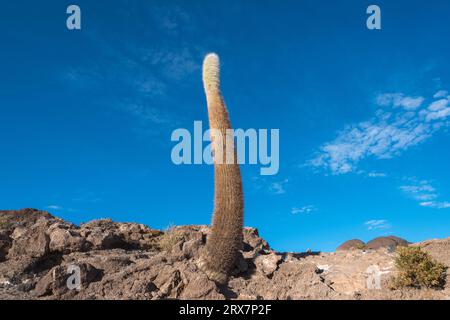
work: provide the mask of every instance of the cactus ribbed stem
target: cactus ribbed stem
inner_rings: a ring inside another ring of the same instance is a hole
[[[211,232],[207,240],[206,247],[200,259],[199,266],[211,279],[219,283],[225,283],[235,264],[238,253],[242,247],[243,239],[243,196],[241,175],[235,152],[233,139],[226,139],[226,130],[231,128],[228,112],[223,100],[220,90],[220,72],[219,59],[216,54],[209,54],[204,58],[203,69],[203,82],[206,95],[210,128],[218,130],[223,138],[221,144],[212,136],[212,148],[215,154],[214,163],[215,180],[214,207]],[[233,150],[229,153],[233,158],[232,164],[226,161],[226,150]],[[222,152],[222,162],[218,161],[217,152]]]

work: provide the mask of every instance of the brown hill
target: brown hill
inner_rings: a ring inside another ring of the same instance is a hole
[[[406,246],[410,243],[404,239],[394,236],[388,236],[386,237],[379,237],[372,240],[367,243],[366,248],[369,249],[373,249],[375,250],[381,248],[387,248],[394,251],[397,246]]]
[[[357,239],[350,239],[352,240],[348,240],[341,244],[336,250],[337,251],[343,251],[357,249],[361,249],[365,247],[365,243],[361,240]]]
[[[389,250],[394,251],[397,246],[406,246],[410,243],[404,239],[394,236],[389,236],[385,237],[378,237],[369,241],[366,245],[362,240],[354,239],[346,241],[339,246],[335,251],[343,251],[359,249],[370,250],[376,250],[381,248],[385,248]]]

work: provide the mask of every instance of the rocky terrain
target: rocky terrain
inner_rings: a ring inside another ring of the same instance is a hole
[[[196,263],[210,230],[207,226],[186,226],[173,228],[166,232],[152,229],[142,224],[114,222],[106,219],[89,222],[78,227],[42,211],[31,209],[16,211],[0,211],[0,299],[323,299],[450,299],[450,286],[448,282],[443,290],[425,289],[390,289],[389,280],[396,271],[394,266],[395,250],[396,245],[409,245],[405,240],[396,237],[378,238],[366,244],[359,240],[351,240],[341,245],[336,252],[328,253],[313,252],[301,253],[282,253],[273,251],[255,228],[245,228],[243,251],[228,285],[220,286],[211,281],[197,267]],[[450,239],[422,241],[419,245],[439,261],[450,267]],[[81,282],[78,288],[68,287],[75,267],[79,272]],[[374,272],[381,276],[379,286],[367,285],[370,279]]]

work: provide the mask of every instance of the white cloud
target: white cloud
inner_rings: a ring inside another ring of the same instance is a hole
[[[391,227],[387,220],[369,220],[364,223],[366,226],[368,230],[380,230],[392,228]]]
[[[383,106],[387,106],[391,105],[395,107],[402,107],[406,110],[414,110],[418,108],[422,103],[426,99],[420,96],[416,97],[406,96],[401,93],[385,93],[377,96],[376,100],[378,105]]]
[[[429,121],[444,119],[450,116],[450,99],[440,99],[440,100],[433,102],[427,109],[422,111],[422,115],[426,117],[426,121],[431,122]]]
[[[450,202],[443,202],[425,201],[427,202],[422,202],[421,201],[420,206],[429,207],[440,209],[443,209],[450,208]]]
[[[350,172],[355,170],[358,162],[366,157],[373,156],[380,159],[387,159],[399,154],[403,151],[421,142],[429,137],[431,129],[429,125],[423,124],[417,121],[408,114],[403,114],[396,116],[390,113],[383,112],[379,112],[376,117],[366,122],[362,122],[355,126],[349,126],[339,133],[337,139],[322,146],[318,155],[314,159],[310,161],[311,165],[317,167],[325,167],[331,170],[335,174],[341,174]]]
[[[434,112],[427,115],[427,121],[437,120],[440,119],[444,119],[450,116],[450,108],[446,108],[446,109],[438,111],[439,112]]]
[[[429,105],[428,110],[431,111],[439,111],[446,108],[449,103],[450,102],[446,99],[442,99],[435,101]]]
[[[370,172],[366,175],[369,177],[373,178],[382,177],[386,177],[387,175],[387,174],[379,172]]]
[[[400,186],[400,189],[405,192],[415,197],[419,196],[422,197],[422,196],[427,194],[434,193],[435,191],[434,187],[431,186],[428,181],[424,180],[419,182],[415,185],[408,185]]]
[[[284,180],[277,182],[272,183],[269,188],[270,191],[275,194],[283,194],[286,192],[285,187],[289,180],[288,179],[284,179]]]
[[[448,95],[448,91],[444,90],[441,90],[439,91],[433,95],[433,98],[442,98]]]
[[[68,208],[57,205],[49,205],[45,207],[48,210],[58,211],[71,212],[76,212],[77,210],[72,208]]]
[[[49,205],[45,208],[51,210],[61,210],[64,209],[60,206],[56,205]]]
[[[298,207],[294,207],[291,209],[291,213],[295,215],[298,214],[307,214],[318,210],[315,206],[311,205],[306,205],[308,206]]]
[[[378,105],[394,107],[388,110],[379,109],[370,120],[347,126],[337,134],[335,139],[322,145],[316,153],[315,157],[307,162],[309,166],[324,168],[334,174],[343,174],[357,171],[357,166],[360,161],[369,157],[380,159],[388,159],[399,155],[406,150],[430,138],[437,130],[449,124],[444,119],[450,115],[450,108],[446,107],[448,102],[445,98],[445,107],[443,102],[434,101],[429,106],[418,110],[411,110],[422,105],[424,98],[420,97],[413,98],[399,94],[385,94],[378,96],[377,101]],[[437,108],[437,104],[441,105],[439,111],[432,112]],[[402,105],[402,109],[394,108]]]
[[[253,189],[267,193],[276,195],[280,195],[286,193],[286,187],[290,180],[287,178],[281,180],[275,181],[271,178],[268,178],[268,176],[253,176],[252,178],[251,176],[252,185]]]
[[[443,209],[450,208],[450,202],[444,201],[442,202],[437,200],[439,196],[435,188],[431,185],[429,181],[425,180],[418,181],[414,178],[409,178],[410,184],[398,187],[406,194],[410,197],[418,201],[420,206],[434,208],[439,209]]]

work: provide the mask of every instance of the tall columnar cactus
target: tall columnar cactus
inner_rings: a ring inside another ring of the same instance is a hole
[[[209,278],[219,283],[225,283],[235,263],[238,253],[242,246],[243,240],[243,196],[241,176],[236,156],[233,139],[226,139],[226,130],[231,128],[228,112],[223,100],[220,90],[220,78],[219,57],[215,54],[209,54],[204,58],[203,69],[203,82],[207,101],[209,121],[211,130],[221,134],[221,143],[212,134],[212,149],[215,155],[214,160],[215,181],[214,208],[211,232],[207,240],[206,247],[201,256],[199,266],[207,274]],[[225,160],[228,152],[233,159],[232,163]],[[220,151],[223,157],[218,157]]]

